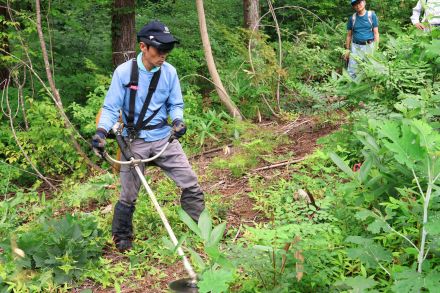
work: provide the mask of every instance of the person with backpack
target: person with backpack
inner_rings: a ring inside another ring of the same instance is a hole
[[[413,9],[413,13],[410,19],[412,23],[417,29],[427,31],[431,29],[429,28],[436,27],[440,27],[440,0],[419,0],[416,5]],[[420,23],[420,16],[423,9],[424,15]]]
[[[353,8],[356,12],[351,16],[350,16],[347,24],[346,51],[344,58],[348,62],[348,66],[347,70],[349,75],[354,79],[357,73],[357,59],[362,60],[366,54],[371,54],[375,48],[378,48],[379,42],[378,19],[374,11],[366,11],[366,4],[365,0],[350,0]]]
[[[92,143],[95,153],[100,154],[104,151],[106,137],[112,127],[118,120],[121,112],[124,126],[122,135],[129,149],[136,159],[145,159],[153,156],[159,152],[168,141],[172,128],[174,138],[162,155],[153,161],[155,165],[160,167],[182,190],[180,201],[183,209],[197,222],[204,208],[204,195],[199,185],[197,177],[190,165],[186,155],[177,139],[186,134],[186,127],[183,121],[183,111],[184,103],[178,76],[175,68],[165,61],[168,55],[178,42],[165,25],[158,21],[151,21],[138,32],[137,37],[139,44],[140,52],[136,59],[130,60],[118,66],[114,72],[111,83],[105,98],[96,132],[92,139]],[[122,252],[132,248],[133,232],[132,220],[138,194],[140,189],[141,181],[134,168],[129,165],[122,165],[120,171],[121,191],[119,201],[115,204],[112,226],[112,235],[117,249]],[[173,125],[167,124],[168,116]],[[140,168],[143,173],[145,166],[141,164]],[[126,161],[130,159],[123,156],[121,160]]]

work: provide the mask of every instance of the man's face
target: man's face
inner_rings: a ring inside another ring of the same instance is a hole
[[[143,53],[143,58],[150,64],[156,67],[160,67],[165,61],[169,53],[169,51],[161,51],[156,48],[152,46],[148,46],[142,42],[140,44],[140,48]]]
[[[361,0],[363,1],[358,1],[357,3],[353,5],[353,9],[357,12],[359,12],[363,10],[364,8],[365,10],[365,1]]]

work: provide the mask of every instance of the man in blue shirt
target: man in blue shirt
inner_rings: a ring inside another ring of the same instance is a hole
[[[121,112],[125,127],[123,133],[124,138],[136,159],[143,159],[151,157],[158,153],[167,142],[172,127],[174,130],[174,136],[178,138],[185,134],[187,128],[183,122],[183,110],[184,104],[179,81],[175,68],[165,61],[177,41],[166,26],[158,21],[152,21],[143,27],[137,35],[140,51],[135,62],[131,60],[124,63],[117,67],[113,75],[112,81],[104,102],[96,133],[92,139],[92,144],[95,150],[102,151],[105,145],[105,139],[109,131],[118,120]],[[197,179],[180,144],[177,140],[172,141],[163,154],[155,160],[154,164],[160,167],[182,189],[181,202],[182,207],[196,222],[204,208],[204,196]],[[124,251],[132,248],[133,232],[132,219],[141,182],[136,172],[131,166],[123,165],[120,171],[121,191],[120,198],[115,207],[112,225],[112,234],[118,251]],[[156,88],[148,104],[148,92],[154,76],[159,76]],[[134,70],[138,70],[138,84],[132,84],[132,65]],[[144,123],[140,129],[131,126],[136,124],[139,118]],[[149,106],[143,116],[141,113],[144,103]],[[167,120],[169,116],[173,126],[168,125]],[[144,172],[144,166],[140,165],[141,171]],[[123,156],[123,160],[130,159]]]
[[[352,78],[356,78],[357,70],[357,61],[363,59],[366,54],[370,54],[378,47],[379,41],[378,20],[376,14],[372,11],[367,11],[365,8],[366,4],[364,0],[350,0],[353,8],[356,12],[349,19],[347,25],[346,50],[345,59],[348,60],[348,67],[347,71]]]

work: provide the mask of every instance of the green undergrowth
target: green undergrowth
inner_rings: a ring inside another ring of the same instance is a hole
[[[234,141],[231,153],[224,158],[215,158],[211,164],[212,168],[217,169],[224,169],[229,170],[234,177],[240,177],[254,168],[260,163],[261,163],[264,156],[271,156],[274,149],[279,145],[287,143],[288,137],[284,135],[281,135],[272,130],[261,128],[255,125],[249,127],[245,133],[238,139]]]
[[[235,263],[242,268],[243,272],[237,285],[237,292],[315,292],[328,291],[337,280],[349,273],[349,269],[357,271],[361,270],[361,265],[347,258],[343,250],[344,244],[345,227],[337,208],[340,207],[340,195],[336,192],[336,187],[339,183],[339,172],[327,155],[318,150],[304,161],[289,169],[288,176],[274,177],[279,179],[264,179],[264,177],[252,177],[249,182],[253,191],[248,195],[255,201],[254,208],[270,221],[259,223],[254,226],[245,226],[243,238],[238,241],[238,245],[231,248],[231,253],[238,257]]]

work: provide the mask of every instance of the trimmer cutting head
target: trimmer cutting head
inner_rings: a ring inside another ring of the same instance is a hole
[[[173,291],[171,292],[182,293],[197,293],[198,291],[197,285],[192,278],[184,278],[184,279],[180,279],[169,283],[169,288]]]

